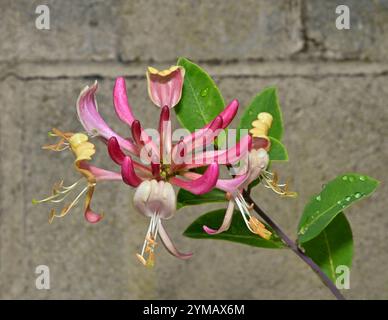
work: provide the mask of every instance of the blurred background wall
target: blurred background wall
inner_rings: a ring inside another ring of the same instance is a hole
[[[146,127],[156,126],[155,107],[151,105],[146,93],[145,68],[149,65],[162,68],[172,65],[178,56],[185,56],[200,64],[214,77],[227,101],[237,97],[245,107],[254,95],[268,85],[278,86],[285,125],[285,141],[291,161],[276,165],[282,177],[291,177],[293,189],[299,191],[299,198],[290,200],[276,197],[269,190],[259,187],[253,192],[257,201],[293,238],[304,205],[311,195],[321,189],[323,183],[343,172],[357,171],[380,179],[383,183],[372,197],[354,206],[347,215],[353,227],[355,246],[355,256],[351,276],[351,289],[344,293],[349,298],[388,298],[387,206],[388,102],[388,1],[248,0],[233,1],[145,0],[47,0],[0,0],[0,298],[67,299],[190,299],[222,298],[227,299],[330,299],[331,295],[312,272],[292,252],[261,250],[232,243],[184,238],[181,234],[197,216],[220,205],[185,208],[166,226],[180,249],[194,251],[191,261],[178,261],[159,248],[154,270],[145,270],[133,256],[141,247],[148,221],[133,210],[132,201],[133,190],[118,183],[97,186],[93,208],[106,213],[105,219],[95,226],[84,222],[81,206],[64,218],[48,224],[49,205],[33,206],[30,199],[43,197],[50,192],[51,185],[62,177],[68,185],[78,177],[72,170],[72,156],[67,153],[54,154],[40,149],[43,144],[50,142],[47,133],[52,127],[68,130],[82,130],[76,118],[75,102],[81,88],[97,79],[100,85],[98,101],[101,112],[114,129],[126,136],[130,133],[114,116],[111,97],[115,76],[124,75],[127,80],[129,98],[136,114]],[[50,266],[51,290],[35,289],[35,267],[42,264]],[[350,7],[351,30],[337,30],[335,9],[341,3]],[[42,3],[50,7],[50,30],[37,30],[35,8]],[[103,144],[98,144],[98,164],[114,169],[114,165],[106,156]]]

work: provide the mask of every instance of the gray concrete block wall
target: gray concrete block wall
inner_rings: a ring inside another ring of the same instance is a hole
[[[98,97],[100,109],[112,127],[126,136],[128,130],[115,118],[111,99],[114,77],[126,75],[130,101],[141,121],[147,126],[155,126],[155,110],[146,96],[145,67],[149,64],[164,68],[173,64],[177,56],[183,55],[200,62],[215,78],[227,101],[237,97],[244,107],[259,90],[271,85],[278,86],[285,123],[285,142],[290,155],[290,162],[276,165],[283,177],[291,177],[300,198],[290,200],[282,199],[259,187],[254,193],[258,201],[289,234],[293,235],[303,207],[311,194],[320,190],[322,184],[342,172],[359,171],[380,179],[383,183],[372,197],[352,207],[348,214],[354,232],[355,254],[351,277],[351,289],[344,293],[348,298],[367,299],[388,299],[388,284],[386,239],[387,215],[387,146],[388,101],[387,28],[388,1],[345,1],[351,11],[351,30],[335,30],[335,11],[338,1],[291,0],[283,1],[250,0],[236,1],[147,1],[52,0],[47,2],[51,11],[51,30],[36,30],[34,10],[41,1],[1,0],[0,41],[0,298],[69,299],[85,298],[132,299],[232,298],[237,299],[331,299],[330,294],[311,271],[290,252],[258,249],[225,242],[187,239],[180,234],[199,214],[220,206],[214,205],[182,209],[166,226],[180,249],[195,251],[191,261],[178,261],[160,249],[154,270],[144,270],[133,255],[142,244],[147,221],[132,207],[133,190],[120,183],[98,185],[92,207],[106,212],[106,218],[95,226],[84,222],[80,207],[51,225],[47,224],[48,206],[33,206],[30,199],[46,195],[55,181],[62,177],[69,183],[78,177],[71,169],[72,157],[67,153],[55,154],[41,150],[40,146],[48,142],[47,131],[55,126],[65,130],[81,130],[73,108],[80,89],[98,78],[100,86]],[[48,264],[51,271],[51,289],[47,291],[35,289],[35,267],[40,264]],[[98,144],[98,164],[113,169],[102,144]]]

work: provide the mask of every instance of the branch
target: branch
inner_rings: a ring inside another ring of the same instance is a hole
[[[339,300],[346,300],[344,296],[340,292],[335,285],[331,280],[320,268],[312,259],[305,255],[305,254],[294,241],[292,241],[274,221],[253,201],[249,193],[244,189],[243,195],[246,201],[253,204],[253,208],[264,221],[275,231],[286,245],[289,248],[296,254],[317,274],[321,280],[329,289],[335,297]]]

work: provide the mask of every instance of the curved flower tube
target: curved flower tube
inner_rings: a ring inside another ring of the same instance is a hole
[[[242,190],[248,186],[251,182],[259,177],[261,171],[265,169],[270,161],[267,153],[263,148],[259,150],[252,150],[249,155],[248,160],[248,171],[245,173],[244,178],[240,184],[233,190],[232,189],[226,190],[219,186],[223,190],[228,192],[229,198],[230,198],[223,222],[218,230],[211,229],[207,226],[202,226],[205,232],[212,235],[221,233],[229,229],[232,219],[235,206],[237,206],[240,211],[248,229],[253,233],[257,234],[265,239],[269,239],[271,236],[271,232],[266,229],[264,224],[260,222],[257,218],[251,215],[251,206],[247,204],[242,194]]]
[[[98,84],[96,80],[92,86],[86,86],[81,92],[77,100],[77,112],[79,120],[88,134],[92,136],[96,135],[101,137],[107,140],[111,137],[116,137],[121,147],[126,150],[135,154],[139,154],[139,150],[131,141],[124,139],[114,132],[106,123],[101,116],[98,111],[96,99],[95,94],[98,88]]]
[[[217,182],[219,174],[219,167],[217,163],[213,163],[206,169],[205,173],[198,178],[194,180],[189,180],[187,181],[173,176],[170,180],[172,183],[194,194],[198,195],[206,193],[212,190],[215,186]]]
[[[63,207],[58,215],[54,209],[50,210],[49,221],[50,224],[55,217],[63,217],[78,203],[82,196],[86,194],[84,205],[84,215],[86,220],[91,223],[95,223],[99,221],[103,218],[103,214],[96,213],[91,209],[90,205],[96,184],[99,181],[110,180],[108,181],[122,180],[121,174],[93,166],[88,163],[92,158],[95,153],[95,148],[93,144],[88,141],[88,136],[82,133],[63,132],[54,128],[51,135],[59,138],[59,141],[55,144],[42,147],[49,150],[60,151],[70,149],[75,156],[74,167],[85,179],[81,179],[69,186],[63,186],[63,181],[56,183],[53,188],[52,195],[42,200],[33,200],[33,203],[42,203],[44,202],[59,203],[64,201],[70,193],[80,186],[82,181],[86,179],[86,183],[73,201]]]
[[[128,102],[126,86],[125,79],[122,77],[118,77],[115,82],[113,94],[113,100],[116,114],[120,120],[127,124],[131,127],[133,122],[135,118],[133,114],[132,109]]]

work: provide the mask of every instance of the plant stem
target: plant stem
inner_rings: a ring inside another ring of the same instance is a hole
[[[312,259],[305,255],[305,254],[295,242],[291,240],[275,222],[255,203],[248,192],[244,190],[243,195],[246,201],[252,203],[254,209],[263,220],[275,231],[286,245],[289,248],[297,255],[318,275],[321,280],[329,289],[335,297],[339,300],[345,300],[345,298],[340,292],[335,285],[331,280],[320,268]]]

